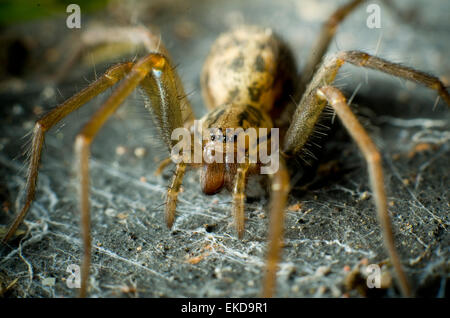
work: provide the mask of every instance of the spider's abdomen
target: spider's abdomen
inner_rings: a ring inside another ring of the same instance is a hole
[[[213,45],[205,63],[201,77],[202,91],[206,106],[211,109],[228,104],[239,105],[249,105],[270,112],[274,106],[291,94],[296,75],[296,70],[292,55],[286,45],[275,35],[271,29],[252,26],[243,26],[220,36]]]

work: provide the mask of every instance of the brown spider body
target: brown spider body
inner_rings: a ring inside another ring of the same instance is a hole
[[[218,129],[223,133],[223,142],[232,141],[232,136],[227,136],[225,132],[229,128],[246,130],[250,128],[265,128],[269,130],[275,126],[276,119],[279,118],[286,105],[287,97],[292,93],[296,77],[295,63],[290,50],[286,45],[271,29],[254,26],[241,26],[235,30],[222,34],[213,45],[205,62],[201,78],[202,92],[206,106],[210,111],[201,119],[202,131],[214,128]],[[202,191],[206,194],[213,194],[221,190],[224,186],[231,191],[234,185],[237,163],[204,163],[201,177]],[[251,164],[248,171],[248,175],[259,173],[259,164]],[[222,140],[211,140],[210,142],[221,142]]]
[[[281,106],[287,100],[285,96],[293,90],[293,80],[296,75],[295,64],[290,51],[286,45],[271,29],[254,26],[242,26],[230,32],[222,34],[212,46],[210,53],[205,62],[201,77],[202,91],[206,106],[211,109],[227,104],[232,104],[241,106],[250,105],[270,113],[274,107]]]
[[[206,151],[208,146],[215,149],[223,148],[223,156],[226,152],[227,142],[233,142],[237,136],[236,134],[230,135],[225,132],[229,128],[236,129],[241,128],[246,131],[249,128],[267,128],[269,131],[273,126],[272,120],[265,111],[249,105],[240,106],[235,104],[229,104],[218,108],[207,114],[201,119],[202,131],[206,131],[211,128],[220,130],[218,134],[213,134],[209,137],[209,141],[205,141],[203,147],[203,151]],[[211,162],[213,163],[202,163],[201,180],[201,187],[204,194],[214,194],[220,191],[224,187],[231,192],[235,182],[235,177],[238,168],[236,152],[231,154],[234,159],[232,163],[225,160],[221,163]],[[258,174],[260,169],[260,163],[251,163],[248,168],[248,175],[254,174]],[[270,143],[270,139],[263,138]],[[258,134],[258,138],[263,137]]]

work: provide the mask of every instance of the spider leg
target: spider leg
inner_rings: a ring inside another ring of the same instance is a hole
[[[346,62],[350,63],[357,66],[373,69],[398,77],[415,82],[437,91],[440,97],[450,106],[450,96],[443,83],[436,77],[403,65],[393,63],[381,58],[359,51],[345,51],[336,54],[324,60],[309,84],[294,114],[292,122],[286,134],[282,151],[286,154],[294,154],[299,152],[302,148],[311,134],[319,117],[327,103],[318,97],[316,90],[323,86],[332,84],[340,68]]]
[[[174,221],[178,194],[179,193],[185,171],[186,165],[184,162],[181,162],[176,165],[176,170],[171,184],[167,193],[165,208],[165,216],[167,225],[170,229],[172,226]]]
[[[114,27],[92,26],[82,33],[77,49],[73,50],[72,57],[64,64],[59,73],[55,76],[56,80],[68,71],[76,61],[82,55],[82,51],[87,47],[94,47],[102,44],[123,43],[129,43],[135,46],[142,45],[147,53],[159,53],[165,56],[171,65],[173,65],[172,59],[162,40],[159,33],[141,26],[125,27]],[[181,108],[184,123],[188,124],[194,120],[194,115],[189,100],[185,97],[183,84],[177,72],[173,72],[178,93],[183,93],[179,97],[181,101]]]
[[[341,66],[346,62],[359,66],[375,69],[392,75],[419,83],[437,91],[440,96],[450,105],[450,97],[442,82],[438,78],[402,65],[393,63],[383,59],[358,51],[348,51],[339,53],[325,60],[317,71],[306,90],[298,106],[294,115],[293,120],[286,134],[283,147],[283,153],[288,154],[295,154],[301,150],[311,133],[322,111],[327,104],[327,99],[323,98],[324,91],[319,95],[318,90],[323,87],[332,84]],[[373,165],[380,166],[380,163],[371,163],[376,159],[371,158],[370,169],[376,169],[371,173],[371,178],[376,178],[373,184],[377,197],[376,201],[377,209],[377,213],[380,217],[381,225],[385,236],[386,246],[394,264],[404,295],[411,295],[411,291],[394,248],[393,235],[385,233],[391,232],[391,225],[386,225],[389,221],[384,195],[384,190],[378,190],[382,185],[382,174]],[[328,100],[335,109],[343,104],[342,102],[337,103],[332,100]],[[356,121],[349,117],[352,131]],[[376,158],[372,149],[367,151],[362,149]],[[356,129],[358,132],[362,129]],[[381,195],[379,191],[383,191]]]
[[[245,197],[246,179],[249,167],[248,163],[239,164],[237,169],[236,178],[232,194],[233,200],[233,211],[234,223],[239,239],[243,239],[245,218],[244,212],[245,202]]]
[[[297,90],[298,97],[302,96],[316,69],[326,52],[337,30],[338,25],[352,12],[365,0],[353,0],[339,7],[328,19],[323,25],[317,41],[314,45],[304,67],[302,74],[298,91]]]
[[[170,150],[175,143],[170,137],[173,129],[183,127],[182,116],[173,69],[170,65],[168,59],[157,53],[152,53],[137,62],[133,67],[126,78],[93,116],[76,137],[75,150],[77,161],[79,165],[81,222],[84,251],[81,273],[81,282],[80,297],[86,297],[91,256],[90,214],[89,197],[89,168],[90,146],[94,138],[106,121],[122,103],[129,94],[140,84],[149,96],[150,106],[155,122],[160,130],[163,138]],[[180,170],[183,165],[179,165]]]
[[[154,175],[157,176],[161,175],[162,173],[169,164],[172,163],[172,158],[168,157],[161,161],[157,169],[155,170]]]
[[[11,238],[25,217],[34,198],[39,166],[41,157],[42,148],[46,132],[62,119],[70,113],[81,107],[94,97],[106,90],[120,80],[131,70],[133,63],[122,63],[109,68],[101,77],[84,89],[57,107],[52,110],[36,122],[32,134],[32,142],[30,152],[30,161],[27,175],[25,203],[3,239],[5,243]]]
[[[378,217],[383,233],[384,242],[394,266],[403,295],[410,297],[412,295],[408,280],[404,272],[394,244],[394,238],[387,205],[382,166],[382,157],[375,145],[348,105],[344,96],[337,88],[330,86],[325,86],[317,90],[317,94],[319,98],[328,102],[333,108],[349,133],[356,142],[364,157],[367,163],[371,187],[373,191]]]
[[[264,279],[262,297],[272,297],[275,290],[277,266],[280,260],[282,247],[284,222],[285,216],[285,209],[288,195],[290,188],[289,174],[283,159],[280,155],[279,160],[280,162],[278,171],[274,174],[270,175],[271,179],[270,219],[269,233],[268,242],[269,242],[267,256],[265,276]]]

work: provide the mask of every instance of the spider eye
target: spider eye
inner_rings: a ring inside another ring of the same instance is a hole
[[[236,142],[237,140],[237,135],[235,134],[231,134],[226,137],[227,142]]]
[[[225,140],[220,134],[216,135],[215,134],[211,134],[210,136],[210,140],[212,141],[216,141],[221,142],[221,141],[225,142]]]

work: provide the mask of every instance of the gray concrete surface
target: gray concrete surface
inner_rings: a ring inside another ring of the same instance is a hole
[[[168,230],[164,222],[163,203],[172,168],[161,177],[153,176],[158,162],[168,156],[143,105],[142,98],[136,93],[129,97],[126,104],[105,126],[93,144],[91,161],[92,191],[91,195],[93,248],[90,297],[257,297],[261,287],[268,222],[265,196],[249,200],[246,207],[246,232],[243,240],[237,239],[231,224],[230,196],[228,192],[206,197],[200,193],[197,171],[190,171],[185,178],[173,229]],[[345,66],[336,83],[350,96],[361,82],[354,103],[359,115],[382,151],[391,213],[398,249],[417,295],[429,297],[448,296],[449,258],[449,162],[450,156],[449,127],[450,113],[441,101],[433,111],[436,94],[424,88],[378,73]],[[322,174],[307,190],[296,184],[289,198],[289,206],[301,203],[300,210],[287,210],[285,246],[278,276],[277,297],[361,297],[360,291],[346,289],[345,280],[350,270],[366,258],[370,264],[382,262],[387,259],[369,190],[365,164],[355,145],[337,126],[325,148],[321,161],[323,165],[334,161],[335,172]],[[0,275],[3,287],[17,279],[6,295],[10,297],[75,297],[78,291],[67,287],[68,265],[81,263],[81,246],[75,175],[73,168],[73,141],[78,130],[109,93],[105,93],[82,109],[71,115],[47,135],[35,201],[23,227],[25,234],[0,249]],[[139,23],[158,27],[176,63],[197,116],[204,114],[199,85],[199,73],[209,47],[219,33],[238,23],[253,23],[272,27],[291,44],[301,68],[322,22],[342,1],[175,1],[123,2],[120,8],[113,6],[94,16],[84,17],[81,31],[94,23],[113,25]],[[25,75],[17,78],[4,77],[0,85],[0,197],[3,202],[1,221],[5,224],[13,217],[24,183],[25,158],[21,155],[26,139],[22,138],[30,131],[40,109],[50,109],[95,79],[94,68],[87,53],[86,64],[80,63],[57,84],[43,81],[42,77],[54,73],[61,60],[61,50],[70,50],[72,46],[63,44],[77,32],[65,28],[63,18],[28,23],[4,29],[4,35],[28,37],[31,44]],[[360,49],[412,66],[450,80],[448,1],[397,1],[402,12],[417,12],[416,18],[406,22],[380,3],[382,29],[366,28],[366,5],[362,5],[339,28],[336,38],[329,51]],[[391,297],[398,297],[398,290],[391,285],[389,289],[369,295]],[[121,57],[106,63],[95,63],[95,72],[99,73]],[[145,148],[145,156],[136,155],[135,149]]]

